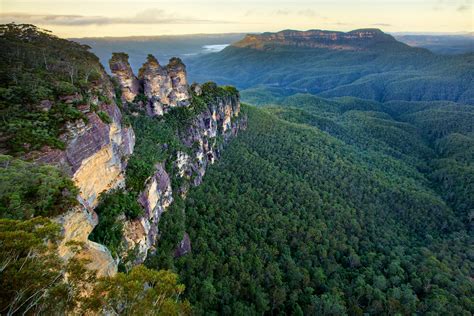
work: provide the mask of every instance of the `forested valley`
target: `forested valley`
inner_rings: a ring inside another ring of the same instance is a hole
[[[187,288],[186,293],[198,314],[296,314],[354,315],[371,314],[443,314],[468,315],[473,311],[472,292],[472,211],[474,204],[473,126],[474,118],[472,107],[446,102],[401,102],[381,103],[352,98],[328,100],[309,95],[295,95],[269,107],[246,106],[249,116],[249,129],[231,143],[218,163],[212,167],[201,186],[192,190],[184,204],[185,218],[174,209],[164,215],[160,227],[164,233],[161,240],[162,250],[170,249],[169,253],[149,261],[149,265],[176,269]],[[165,234],[182,225],[188,231],[193,242],[193,253],[174,261],[170,259],[173,234]]]

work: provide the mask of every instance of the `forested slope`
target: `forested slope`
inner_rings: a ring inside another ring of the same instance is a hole
[[[345,33],[326,31],[317,31],[323,38],[311,35],[314,31],[283,31],[275,33],[264,33],[260,35],[248,35],[247,38],[228,47],[218,53],[201,56],[190,61],[190,75],[195,80],[201,81],[212,80],[222,84],[232,84],[242,90],[259,88],[264,91],[270,90],[286,96],[298,93],[309,93],[327,97],[351,96],[383,102],[393,100],[418,101],[446,100],[464,103],[474,104],[474,56],[472,52],[458,55],[439,55],[422,48],[411,47],[378,30],[359,30],[376,34],[366,39],[360,37],[328,41],[327,37],[350,36],[352,32]],[[247,103],[251,101],[244,98]]]
[[[202,186],[190,192],[185,204],[186,228],[193,241],[193,253],[172,262],[160,263],[177,269],[187,287],[187,294],[198,314],[255,314],[266,313],[324,314],[328,315],[398,313],[470,314],[473,310],[473,288],[469,276],[472,269],[472,237],[465,211],[472,208],[472,171],[472,158],[449,146],[444,138],[433,140],[423,134],[425,121],[397,122],[385,109],[386,105],[354,99],[330,101],[308,96],[298,96],[281,106],[262,109],[247,107],[250,128],[228,147],[221,160],[206,176]],[[472,127],[467,124],[465,134],[452,133],[446,136],[461,140],[469,139]],[[176,217],[171,210],[163,219],[167,225]],[[445,159],[456,161],[459,165],[446,164]],[[399,109],[400,117],[410,118]]]

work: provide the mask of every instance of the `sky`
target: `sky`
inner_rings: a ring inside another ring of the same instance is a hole
[[[0,0],[0,23],[30,23],[52,31],[57,35],[63,37],[82,37],[164,35],[205,33],[246,33],[295,29],[299,30],[318,29],[345,31],[361,28],[379,28],[386,32],[442,33],[474,32],[474,0],[313,0],[218,0],[170,1],[142,0],[131,1],[117,0],[44,0]]]

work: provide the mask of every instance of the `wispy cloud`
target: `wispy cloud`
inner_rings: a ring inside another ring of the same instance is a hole
[[[386,23],[375,23],[370,25],[375,26],[386,27],[390,27],[393,25]]]
[[[82,15],[67,15],[45,14],[37,14],[17,13],[13,12],[9,13],[0,13],[0,21],[3,23],[7,23],[11,22],[53,25],[71,26],[90,25],[132,24],[217,24],[235,23],[231,21],[198,19],[193,17],[186,17],[174,15],[160,9],[150,9],[141,11],[133,16],[127,17],[86,16]]]
[[[457,9],[458,12],[463,12],[468,11],[472,8],[468,5],[460,5]]]

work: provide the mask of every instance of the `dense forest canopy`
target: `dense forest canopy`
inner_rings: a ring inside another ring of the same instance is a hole
[[[174,262],[163,260],[151,263],[177,269],[187,287],[187,294],[194,306],[197,314],[280,314],[284,313],[341,315],[346,314],[471,314],[474,307],[472,300],[473,286],[469,276],[472,271],[472,198],[474,173],[472,156],[462,148],[444,147],[447,137],[472,141],[472,125],[446,127],[445,134],[432,137],[426,120],[409,120],[404,104],[382,104],[354,99],[331,101],[305,95],[286,100],[282,106],[259,109],[248,107],[250,119],[249,129],[230,145],[219,162],[206,177],[203,185],[191,192],[184,205],[186,212],[185,224],[193,242],[193,253]],[[411,106],[422,111],[438,112],[440,108],[449,109],[452,103],[433,105],[418,103]],[[171,210],[163,219],[164,242],[172,238],[165,235],[174,216]],[[393,112],[409,121],[395,120]],[[469,117],[469,110],[461,114]]]

